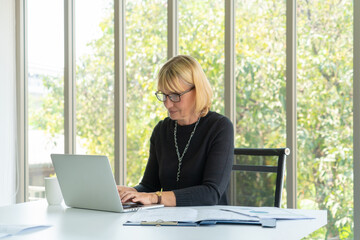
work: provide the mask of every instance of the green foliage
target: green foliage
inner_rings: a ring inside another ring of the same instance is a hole
[[[105,18],[99,26],[103,32],[101,37],[90,42],[88,46],[92,50],[87,54],[82,56],[77,60],[76,67],[76,122],[77,148],[85,149],[87,154],[102,154],[108,156],[112,164],[114,160],[114,46],[113,11],[109,11],[109,16]]]
[[[297,85],[298,149],[290,149],[298,153],[298,200],[300,208],[328,209],[328,225],[309,237],[313,239],[335,238],[353,239],[353,214],[352,131],[352,2],[343,0],[298,0],[297,5],[297,69]],[[251,1],[237,1],[236,20],[236,147],[284,147],[286,143],[286,79],[286,44],[286,1],[255,0]],[[158,121],[167,116],[163,105],[155,99],[154,93],[157,89],[156,75],[159,68],[166,60],[167,32],[167,5],[165,0],[138,0],[126,2],[126,36],[127,120],[126,124],[128,184],[133,185],[138,183],[143,173],[148,157],[149,141],[152,130]],[[103,35],[89,43],[92,52],[78,61],[76,72],[76,107],[77,135],[80,143],[90,154],[107,154],[113,162],[114,146],[114,27],[113,10],[100,24]],[[224,113],[224,1],[197,1],[185,0],[179,2],[179,53],[191,55],[198,59],[211,83],[214,93],[213,110]],[[48,93],[43,102],[43,110],[30,116],[30,126],[55,134],[63,132],[63,93],[63,80],[46,76],[43,80]]]
[[[224,2],[221,0],[204,0],[195,2],[191,0],[179,1],[179,53],[193,56],[194,58],[198,60],[211,84],[213,91],[213,100],[211,110],[224,114],[224,30]]]
[[[340,237],[342,239],[353,239],[352,231],[353,215],[353,198],[352,191],[353,187],[352,158],[352,66],[352,3],[348,1],[330,1],[299,1],[298,28],[298,139],[298,180],[299,184],[298,191],[299,207],[310,208],[305,204],[311,200],[316,208],[328,210],[328,218],[327,231],[324,238]]]
[[[150,137],[153,129],[158,121],[166,117],[166,110],[161,102],[157,100],[154,93],[157,91],[157,81],[156,76],[161,65],[165,63],[167,54],[167,10],[166,1],[155,0],[151,1],[128,1],[126,5],[126,30],[127,34],[126,45],[127,46],[126,59],[127,95],[127,175],[128,173],[127,181],[129,185],[136,185],[140,180],[147,162],[150,143]]]
[[[269,172],[261,172],[239,171],[233,171],[235,178],[235,184],[239,183],[239,186],[236,186],[236,190],[235,205],[242,206],[274,206],[274,201],[276,181],[276,174]],[[234,162],[237,164],[246,165],[264,165],[269,166],[277,164],[278,157],[250,156],[235,156]]]
[[[58,76],[34,76],[34,77],[42,79],[43,85],[45,89],[48,89],[47,95],[43,96],[29,95],[29,106],[37,106],[38,104],[42,104],[42,108],[41,106],[36,107],[37,111],[29,112],[29,126],[35,129],[40,129],[44,130],[49,133],[51,137],[55,137],[56,134],[64,134],[64,105],[63,78]]]
[[[286,144],[285,129],[286,111],[285,99],[286,95],[285,68],[285,2],[263,1],[258,0],[245,2],[237,0],[236,19],[236,84],[236,147],[284,147]]]

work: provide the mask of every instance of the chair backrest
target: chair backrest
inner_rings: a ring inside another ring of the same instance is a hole
[[[281,203],[286,156],[290,154],[290,148],[234,148],[234,160],[231,183],[230,186],[230,199],[232,205],[251,206],[271,206],[280,207]]]

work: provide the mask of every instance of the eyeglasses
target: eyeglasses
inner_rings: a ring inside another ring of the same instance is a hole
[[[158,100],[162,102],[165,102],[167,97],[173,102],[180,102],[181,98],[181,96],[189,92],[195,88],[195,86],[194,86],[189,89],[181,93],[179,93],[165,94],[159,91],[158,90],[155,94]]]

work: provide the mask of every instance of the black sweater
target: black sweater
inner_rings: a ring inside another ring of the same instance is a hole
[[[151,192],[160,191],[161,187],[165,191],[173,191],[176,197],[176,206],[212,205],[219,204],[223,205],[228,204],[227,192],[233,160],[234,143],[233,126],[229,119],[215,112],[209,112],[206,116],[201,118],[187,151],[184,156],[182,162],[179,182],[176,181],[178,165],[178,159],[175,148],[174,137],[174,130],[175,122],[168,117],[158,123],[154,129],[150,141],[150,154],[143,178],[140,184],[135,187],[139,192]],[[180,156],[181,156],[192,132],[196,123],[184,126],[177,125],[177,140]]]

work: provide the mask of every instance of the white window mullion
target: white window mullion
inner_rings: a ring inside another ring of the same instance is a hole
[[[357,1],[353,1],[353,12],[354,16],[353,21],[354,26],[353,53],[353,73],[354,71],[353,80],[353,169],[354,203],[354,239],[360,239],[360,174],[360,93],[360,29],[360,1],[355,0]]]
[[[225,73],[224,82],[225,114],[230,120],[234,126],[234,137],[236,134],[236,103],[235,64],[235,0],[225,0],[225,49],[224,47],[225,55]],[[236,186],[235,175],[232,174],[231,178],[229,198],[232,205],[235,203],[235,198]]]
[[[16,3],[16,87],[16,95],[17,117],[16,115],[17,123],[17,148],[16,161],[18,172],[17,184],[19,187],[16,198],[16,203],[27,201],[28,189],[28,156],[27,145],[28,147],[27,132],[28,119],[27,110],[27,60],[26,62],[27,54],[27,31],[26,27],[27,9],[27,0],[17,0]]]
[[[126,90],[125,53],[125,39],[126,41],[125,32],[125,0],[115,0],[114,4],[115,8],[114,10],[115,20],[115,81],[115,90],[114,94],[115,102],[115,157],[114,163],[115,171],[115,177],[116,183],[122,185],[126,185]]]
[[[75,154],[76,141],[75,108],[75,54],[75,20],[74,11],[75,5],[73,0],[64,0],[64,38],[64,118],[64,135],[65,147],[64,151],[68,154]]]
[[[236,66],[235,54],[235,0],[226,0],[225,3],[225,92],[224,90],[225,98],[225,115],[236,125],[236,92],[235,87],[236,89],[235,78],[235,64]],[[234,129],[234,136],[235,134],[235,127]]]
[[[168,46],[167,57],[169,59],[177,55],[178,55],[178,37],[179,33],[178,22],[178,1],[176,0],[168,0],[168,29],[168,40],[167,38]]]
[[[296,193],[297,169],[296,165],[297,159],[297,150],[296,135],[297,117],[296,108],[297,104],[296,99],[296,0],[288,0],[286,4],[286,143],[288,148],[290,148],[291,152],[287,159],[286,166],[286,171],[287,175],[286,179],[287,201],[287,208],[296,208]]]

